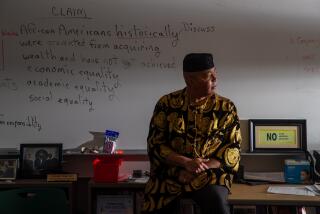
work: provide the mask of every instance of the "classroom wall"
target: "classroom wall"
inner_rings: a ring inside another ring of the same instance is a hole
[[[121,132],[117,148],[128,149],[146,149],[146,139],[149,122],[155,103],[161,95],[184,87],[181,62],[185,54],[191,52],[213,52],[218,72],[218,93],[232,99],[238,107],[239,116],[243,119],[258,118],[307,118],[308,139],[309,149],[319,149],[319,138],[318,123],[320,116],[318,111],[320,90],[319,80],[320,72],[320,30],[319,26],[320,14],[320,2],[316,0],[284,0],[280,2],[275,0],[240,0],[236,1],[226,0],[170,0],[156,1],[144,0],[130,1],[126,0],[110,1],[94,0],[62,1],[34,0],[30,1],[2,0],[0,4],[0,101],[0,147],[18,147],[21,142],[62,142],[65,148],[73,148],[93,138],[89,131],[115,130]]]

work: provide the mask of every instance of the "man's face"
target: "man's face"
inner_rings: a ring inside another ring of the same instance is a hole
[[[202,96],[206,96],[211,95],[214,91],[216,87],[217,75],[215,68],[210,69],[199,72],[194,72],[186,73],[185,71],[184,75],[186,82],[189,88],[194,92]]]

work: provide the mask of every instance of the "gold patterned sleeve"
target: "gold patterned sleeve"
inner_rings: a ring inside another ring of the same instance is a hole
[[[170,147],[168,140],[168,124],[167,117],[168,105],[168,101],[166,96],[163,96],[158,102],[155,107],[152,118],[151,119],[147,141],[148,147],[148,154],[151,162],[157,166],[166,161],[167,156],[173,151]]]
[[[222,137],[223,141],[222,145],[218,149],[216,154],[217,158],[221,161],[222,165],[222,170],[228,173],[234,174],[238,171],[240,159],[240,147],[242,139],[240,129],[240,124],[235,105],[230,101],[227,106],[227,113],[225,118],[222,130],[225,132],[220,135]]]

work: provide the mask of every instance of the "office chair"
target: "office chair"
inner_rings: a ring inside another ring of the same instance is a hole
[[[65,192],[61,189],[53,188],[20,188],[16,189],[0,191],[0,213],[3,214],[68,214],[68,204]]]

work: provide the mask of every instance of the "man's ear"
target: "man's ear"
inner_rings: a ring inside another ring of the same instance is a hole
[[[189,75],[184,72],[183,71],[183,75],[186,85],[189,86],[190,86],[191,82],[191,80],[190,75]]]
[[[186,83],[188,85],[190,81],[188,80],[190,79],[189,75],[184,72],[183,71],[183,76],[184,80]]]

